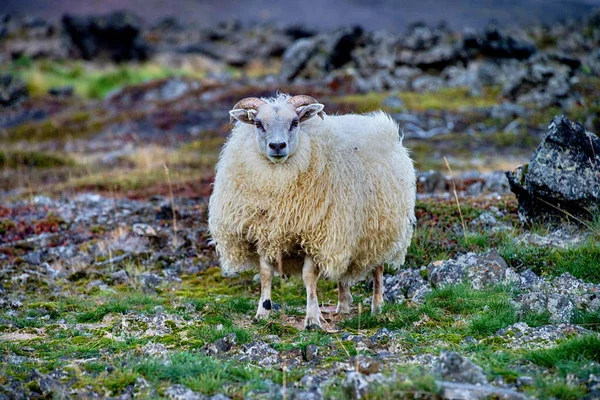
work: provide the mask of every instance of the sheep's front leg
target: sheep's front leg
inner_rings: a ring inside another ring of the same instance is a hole
[[[263,319],[268,317],[270,313],[272,308],[271,295],[271,290],[274,271],[273,265],[265,258],[261,257],[260,262],[261,293],[261,294],[255,319]]]
[[[317,288],[318,274],[313,261],[311,257],[306,256],[304,262],[302,273],[303,280],[306,288],[307,296],[307,302],[305,322],[305,329],[309,330],[314,329],[322,329],[321,322],[322,317],[317,298]]]
[[[349,282],[344,282],[340,281],[338,284],[338,302],[337,307],[335,313],[338,314],[350,314],[351,305],[353,300],[350,290],[350,286]]]
[[[383,303],[383,266],[377,266],[373,271],[373,295],[371,309],[371,314],[374,315],[380,313]]]

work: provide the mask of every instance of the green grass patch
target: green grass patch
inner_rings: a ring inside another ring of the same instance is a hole
[[[112,313],[123,314],[133,310],[140,311],[147,313],[151,312],[155,306],[164,304],[164,300],[163,300],[154,296],[136,293],[134,294],[117,296],[95,307],[94,309],[80,313],[76,318],[77,322],[88,323],[99,322],[108,314]]]
[[[566,340],[555,347],[544,350],[532,351],[526,354],[525,358],[534,363],[543,367],[550,368],[555,368],[563,375],[570,374],[574,374],[583,378],[591,372],[600,373],[600,369],[597,365],[590,370],[587,366],[591,362],[600,363],[600,340],[599,336],[590,335],[579,337]]]
[[[582,386],[577,386],[571,385],[565,382],[546,382],[540,378],[537,383],[538,391],[541,393],[539,398],[544,399],[575,400],[583,399],[587,390]]]
[[[53,168],[67,166],[73,166],[74,162],[67,157],[48,153],[32,151],[20,151],[0,150],[0,169],[36,168],[38,169]]]
[[[566,249],[552,248],[518,244],[510,239],[506,241],[499,247],[498,251],[510,266],[518,270],[529,268],[539,275],[546,276],[558,276],[566,272],[585,281],[595,283],[600,283],[600,243],[595,238],[591,238],[580,245]]]
[[[485,88],[482,96],[472,96],[468,87],[459,87],[457,88],[443,88],[437,91],[420,93],[414,92],[401,92],[396,94],[404,103],[403,108],[410,111],[445,110],[452,111],[456,111],[463,108],[469,108],[488,107],[498,104],[500,97],[500,88]],[[351,109],[356,112],[365,113],[382,109],[386,111],[400,111],[397,109],[391,109],[383,105],[384,100],[392,94],[390,93],[379,93],[371,92],[366,94],[341,96],[333,99],[335,103]]]
[[[158,381],[183,384],[195,391],[208,395],[212,395],[220,392],[227,391],[228,386],[235,385],[245,385],[252,381],[257,381],[261,379],[260,371],[245,363],[241,364],[235,364],[194,353],[184,352],[179,352],[172,355],[169,359],[170,363],[165,363],[164,360],[152,359],[141,360],[138,364],[133,366],[132,373],[143,376],[153,383]]]
[[[91,63],[42,60],[37,61],[22,59],[14,63],[8,68],[8,72],[14,74],[25,82],[31,96],[45,95],[49,89],[57,87],[72,86],[76,94],[83,97],[100,99],[105,97],[108,93],[124,86],[140,84],[155,79],[161,79],[174,76],[194,76],[199,77],[203,76],[203,72],[196,72],[172,69],[148,62],[144,63],[126,63],[99,67]]]

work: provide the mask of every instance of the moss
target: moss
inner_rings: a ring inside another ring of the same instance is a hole
[[[421,93],[413,92],[401,92],[394,94],[403,101],[405,109],[411,111],[445,110],[450,111],[456,111],[464,108],[489,107],[497,104],[500,98],[501,89],[494,87],[485,88],[482,96],[472,96],[468,87],[460,87],[458,88],[444,88],[437,91]],[[391,93],[380,93],[370,92],[370,93],[359,95],[350,95],[339,97],[332,99],[333,102],[340,105],[348,111],[352,111],[364,113],[382,109],[393,112],[400,110],[387,108],[383,106],[383,102]]]
[[[155,79],[161,79],[174,76],[189,76],[200,77],[204,75],[203,71],[182,69],[171,69],[150,62],[144,63],[124,63],[115,66],[107,65],[101,68],[80,62],[65,62],[45,60],[31,60],[27,61],[18,61],[8,68],[8,71],[25,81],[29,92],[33,96],[45,95],[50,88],[58,87],[71,86],[76,94],[83,97],[102,99],[109,93],[124,86],[139,84]]]
[[[580,245],[566,249],[554,248],[549,249],[544,247],[518,244],[510,239],[505,240],[499,248],[499,252],[509,265],[518,270],[525,268],[529,268],[538,274],[543,275],[557,276],[563,273],[568,272],[574,276],[589,282],[600,283],[600,269],[595,267],[600,264],[600,244],[592,237]]]
[[[38,169],[53,168],[67,166],[74,166],[74,162],[67,157],[42,152],[28,151],[18,151],[0,150],[0,169],[36,168]]]

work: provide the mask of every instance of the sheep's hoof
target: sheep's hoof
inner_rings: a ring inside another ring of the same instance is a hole
[[[375,305],[373,304],[371,308],[371,315],[374,316],[380,314],[382,310],[382,306],[380,305]]]
[[[305,326],[305,330],[309,331],[312,330],[316,331],[319,330],[323,330],[322,326],[321,321],[324,317],[320,316],[318,318],[308,317],[306,317],[304,325]]]
[[[338,303],[338,304],[334,313],[334,314],[338,315],[343,314],[350,314],[351,310],[351,307],[349,306],[351,305]]]
[[[270,310],[266,310],[261,308],[262,309],[259,309],[253,319],[254,322],[258,322],[261,320],[267,319],[270,315]]]
[[[310,331],[322,331],[323,329],[319,322],[319,324],[310,323],[312,324],[305,324],[305,330]]]

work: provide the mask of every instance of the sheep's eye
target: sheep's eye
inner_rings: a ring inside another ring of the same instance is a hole
[[[255,125],[257,129],[264,130],[264,127],[260,121],[255,121]]]
[[[291,131],[292,129],[297,127],[299,123],[299,121],[297,120],[293,120],[295,121],[292,121],[290,128]]]

